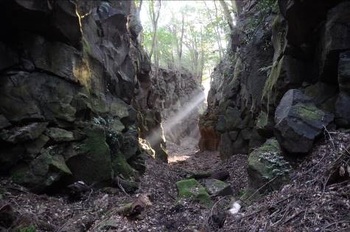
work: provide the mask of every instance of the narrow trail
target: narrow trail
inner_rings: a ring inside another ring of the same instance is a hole
[[[193,146],[180,146],[169,142],[168,149],[170,155],[168,164],[155,160],[150,157],[146,157],[147,172],[141,177],[139,190],[132,194],[127,194],[120,189],[114,188],[93,189],[84,195],[81,200],[72,202],[65,196],[36,195],[6,179],[1,179],[0,212],[8,204],[12,213],[6,212],[15,218],[16,222],[14,224],[26,227],[33,225],[37,231],[55,231],[59,232],[84,231],[96,232],[101,231],[152,231],[157,232],[164,231],[199,231],[204,232],[217,230],[211,223],[210,217],[222,209],[206,208],[195,202],[188,200],[178,200],[177,195],[176,182],[188,177],[188,172],[227,170],[231,176],[227,181],[232,187],[235,195],[239,194],[245,186],[247,181],[246,164],[246,156],[238,155],[229,160],[222,162],[217,152],[201,152]],[[117,213],[118,208],[126,203],[132,202],[141,194],[147,194],[152,204],[146,207],[138,219],[131,219]],[[228,205],[231,199],[227,197],[223,203]],[[221,201],[221,197],[213,198],[214,202]],[[189,141],[189,145],[194,141]],[[2,222],[0,218],[0,227]]]

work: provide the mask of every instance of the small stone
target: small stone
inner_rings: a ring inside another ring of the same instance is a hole
[[[233,191],[230,185],[222,181],[214,179],[208,179],[204,181],[204,185],[209,194],[213,196],[222,196],[233,195]]]

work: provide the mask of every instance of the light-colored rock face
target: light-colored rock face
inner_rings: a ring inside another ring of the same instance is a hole
[[[162,123],[166,140],[176,143],[181,143],[181,139],[187,136],[199,139],[198,122],[199,111],[203,106],[205,96],[201,85],[193,75],[184,70],[171,70],[161,69],[158,76],[152,75],[153,86],[155,86],[155,92],[159,97],[157,101],[157,108],[160,110],[163,122]]]
[[[140,78],[140,91],[136,97],[138,108],[143,113],[140,116],[141,131],[142,137],[147,139],[150,143],[159,159],[166,161],[166,155],[164,150],[165,146],[165,140],[179,144],[187,141],[181,141],[181,139],[188,136],[194,138],[198,141],[199,137],[198,124],[198,119],[199,111],[203,106],[205,96],[201,84],[197,82],[194,76],[184,70],[174,70],[159,68],[157,71],[154,67],[150,78]],[[162,133],[154,133],[158,131]]]
[[[138,33],[130,33],[130,27],[127,23],[127,16],[137,12],[131,1],[74,1],[64,0],[56,2],[35,0],[18,0],[14,1],[1,1],[0,6],[0,24],[3,29],[0,38],[0,143],[1,149],[0,156],[1,172],[12,176],[14,180],[37,191],[42,191],[60,184],[61,180],[75,181],[82,180],[88,183],[103,182],[107,183],[116,175],[133,178],[143,171],[143,163],[138,145],[137,120],[136,111],[131,104],[139,77],[147,77],[150,65],[136,39]]]

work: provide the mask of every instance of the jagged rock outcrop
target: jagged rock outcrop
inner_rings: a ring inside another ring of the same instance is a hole
[[[5,0],[0,2],[0,129],[0,169],[2,174],[8,174],[17,182],[27,186],[35,191],[42,191],[75,181],[82,180],[89,184],[108,184],[114,176],[134,179],[144,171],[142,152],[138,147],[137,112],[132,105],[134,91],[139,78],[148,73],[144,68],[150,65],[137,42],[137,34],[130,32],[132,25],[128,24],[127,17],[136,13],[132,1],[77,1]]]
[[[250,149],[259,146],[267,139],[280,134],[279,129],[275,130],[275,111],[285,93],[290,89],[298,89],[310,98],[313,103],[315,112],[325,111],[325,115],[334,114],[337,126],[348,127],[348,110],[347,106],[348,98],[347,81],[348,63],[347,52],[350,48],[349,40],[350,12],[348,1],[320,1],[316,3],[312,1],[287,1],[279,0],[279,10],[272,4],[263,4],[267,1],[246,2],[242,12],[238,15],[237,26],[232,34],[231,46],[223,61],[218,65],[212,75],[212,85],[208,98],[208,110],[201,119],[200,130],[204,130],[208,124],[216,131],[220,136],[220,142],[218,148],[223,158],[239,153],[248,153]],[[288,151],[294,153],[286,144],[287,139],[280,145]],[[327,120],[318,127],[327,126],[332,119]],[[311,136],[310,145],[318,136]],[[303,114],[301,121],[307,121]],[[290,139],[295,138],[288,133]],[[318,14],[309,14],[316,11]],[[307,152],[310,147],[302,152]]]

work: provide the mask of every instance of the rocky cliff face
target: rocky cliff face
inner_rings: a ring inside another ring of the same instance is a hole
[[[205,98],[202,85],[188,72],[184,70],[174,70],[159,68],[152,71],[149,79],[145,80],[141,83],[140,93],[137,96],[137,101],[141,112],[140,116],[141,132],[144,138],[148,140],[155,151],[155,156],[162,160],[166,161],[165,141],[169,141],[175,143],[188,143],[182,138],[187,138],[192,143],[191,137],[198,141],[199,137],[198,123],[199,111],[203,106]],[[194,144],[186,144],[196,146],[194,141]]]
[[[274,7],[273,1],[252,2],[245,5],[243,12],[239,15],[237,27],[232,35],[231,48],[226,57],[218,66],[212,76],[212,88],[209,94],[207,116],[202,118],[203,124],[213,121],[216,130],[221,136],[221,142],[219,148],[224,157],[239,153],[246,153],[257,144],[274,135],[274,126],[279,123],[275,121],[275,111],[283,96],[289,89],[300,89],[306,98],[311,98],[313,103],[320,109],[334,114],[337,126],[348,127],[348,116],[344,107],[347,92],[346,81],[348,74],[349,24],[349,4],[345,1],[321,1],[317,3],[310,1],[295,1],[279,1],[279,8]],[[312,11],[319,12],[316,14],[308,14]],[[264,2],[269,2],[270,5],[264,6]],[[211,113],[214,120],[208,119]]]
[[[155,95],[159,96],[155,103],[161,112],[165,137],[167,141],[169,141],[180,144],[182,138],[189,137],[199,139],[198,122],[199,112],[204,106],[204,95],[203,88],[201,85],[192,74],[184,70],[176,70],[158,69],[158,75],[152,75],[152,81],[155,88]]]
[[[142,155],[138,144],[137,113],[132,105],[135,88],[140,79],[147,77],[151,65],[137,43],[137,34],[141,25],[131,19],[135,12],[132,1],[77,1],[5,0],[0,2],[0,130],[0,170],[2,174],[8,174],[17,182],[27,186],[36,191],[42,191],[57,185],[83,179],[86,183],[107,183],[118,175],[124,178],[134,179],[145,170]]]
[[[248,153],[258,147],[268,139],[276,138],[284,153],[291,154],[305,154],[310,151],[315,140],[320,137],[323,129],[330,125],[349,128],[350,124],[349,104],[350,94],[348,86],[350,75],[349,69],[350,33],[350,3],[346,1],[316,1],[271,1],[247,1],[238,17],[237,27],[232,34],[231,47],[225,58],[216,68],[212,76],[212,88],[209,94],[208,102],[209,108],[200,121],[200,128],[202,137],[200,145],[202,149],[213,149],[218,148],[223,159],[238,153]],[[251,162],[249,168],[251,177],[256,177],[255,173],[265,167],[264,172],[273,167],[286,165],[276,165],[276,152],[266,150],[264,145],[262,151],[263,156]],[[269,172],[270,179],[275,178],[275,174]]]

